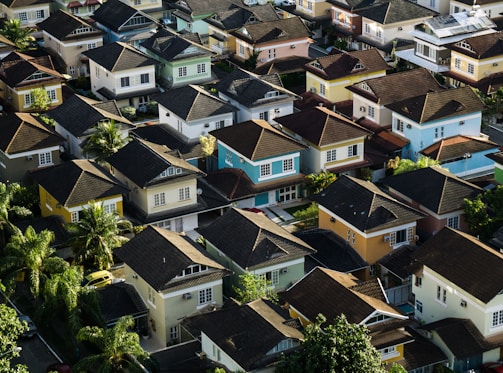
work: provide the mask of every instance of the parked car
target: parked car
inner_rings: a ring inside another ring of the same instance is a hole
[[[241,208],[244,210],[260,214],[266,215],[266,214],[263,210],[253,207],[251,208]]]
[[[20,315],[19,314],[18,319],[27,325],[27,329],[21,334],[22,337],[29,338],[33,337],[37,332],[37,329],[34,323],[28,315]]]
[[[482,373],[503,373],[503,364],[499,362],[487,362],[482,365]]]
[[[114,277],[109,271],[105,270],[99,270],[101,271],[92,272],[85,276],[82,286],[86,287],[99,288],[112,284]]]
[[[67,364],[63,363],[57,363],[49,365],[46,369],[46,373],[52,372],[61,373],[71,373],[72,371],[71,366]]]

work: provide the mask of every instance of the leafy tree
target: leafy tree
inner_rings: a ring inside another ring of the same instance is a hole
[[[35,38],[31,34],[37,30],[27,27],[22,27],[20,19],[10,19],[5,21],[1,30],[0,28],[0,34],[15,43],[16,47],[22,51],[28,49],[31,43],[35,41]]]
[[[199,138],[203,155],[203,156],[207,157],[212,155],[214,153],[215,149],[216,138],[215,137],[211,135],[206,135],[208,136],[201,135]]]
[[[35,111],[47,111],[52,101],[47,91],[43,88],[36,88],[32,90],[31,89],[30,93],[32,100],[32,102],[30,108]]]
[[[90,371],[107,372],[143,372],[137,361],[149,358],[149,354],[143,350],[140,344],[138,334],[128,330],[136,325],[134,319],[130,316],[123,316],[112,329],[105,329],[95,326],[87,326],[81,329],[77,334],[77,340],[91,342],[99,349],[100,353],[82,359],[72,368],[76,372],[86,372]]]
[[[479,91],[478,92],[479,96],[483,102],[485,107],[483,111],[483,124],[489,124],[493,122],[494,118],[502,114],[503,104],[503,88],[499,88],[496,92],[491,95],[487,95]]]
[[[267,280],[265,276],[258,275],[248,272],[239,276],[239,287],[234,286],[233,289],[236,295],[237,300],[242,303],[246,303],[254,300],[263,298],[267,298],[276,303],[278,299],[276,294],[273,289],[271,280]]]
[[[312,202],[308,208],[302,210],[298,210],[293,213],[293,217],[297,219],[303,223],[305,227],[316,227],[318,224],[318,211],[319,213],[318,205],[314,202]]]
[[[469,199],[464,199],[464,206],[465,218],[468,224],[471,235],[478,236],[483,242],[490,238],[503,224],[503,186],[499,185],[496,188],[479,193],[476,197],[471,200]]]
[[[68,229],[73,236],[72,241],[76,263],[92,262],[98,269],[109,269],[113,264],[113,250],[129,240],[127,237],[120,235],[121,231],[126,230],[130,231],[134,228],[129,220],[119,219],[117,213],[107,213],[104,209],[103,204],[99,202],[91,201],[88,207],[83,210],[81,219],[78,222],[69,224]]]
[[[336,175],[329,171],[325,170],[318,173],[311,173],[305,177],[308,190],[313,194],[319,193],[326,188],[333,182],[336,180]]]
[[[252,50],[248,49],[249,56],[244,62],[244,68],[249,71],[253,71],[257,66],[258,59],[260,52],[260,51],[254,49]]]
[[[305,338],[302,344],[302,349],[287,356],[284,356],[276,368],[277,373],[303,372],[310,373],[385,373],[381,361],[381,354],[372,346],[366,326],[349,323],[344,315],[337,317],[334,323],[323,328],[322,325],[326,323],[326,318],[320,314],[317,318],[315,323],[307,326],[305,332]]]
[[[17,372],[20,373],[27,373],[28,371],[27,367],[23,365],[16,365],[15,367],[11,367],[11,359],[19,356],[19,348],[17,345],[17,341],[19,337],[27,328],[18,318],[15,310],[5,304],[0,304],[0,372],[11,373]]]
[[[393,159],[390,159],[387,164],[387,168],[392,170],[394,175],[419,169],[434,166],[440,167],[440,163],[437,161],[425,156],[420,156],[418,160],[414,161],[409,159],[400,159],[398,156]]]
[[[393,363],[391,367],[388,371],[390,373],[407,373],[407,370],[402,366],[396,363]]]
[[[12,224],[10,219],[13,215],[23,217],[29,216],[32,213],[26,208],[15,204],[15,200],[16,196],[21,189],[21,186],[17,183],[5,184],[0,181],[0,222],[1,238],[0,245],[4,247],[5,235],[5,229],[9,232],[13,232],[17,229]]]
[[[116,153],[129,142],[130,138],[128,137],[125,138],[121,136],[120,129],[120,125],[116,124],[113,120],[111,121],[99,123],[95,128],[95,130],[89,138],[83,147],[83,151],[88,154],[96,156],[96,160],[101,163],[108,157]]]

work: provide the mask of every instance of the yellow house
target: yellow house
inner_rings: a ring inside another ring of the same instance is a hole
[[[115,212],[119,217],[123,217],[123,200],[122,195],[127,192],[127,188],[108,172],[93,161],[87,160],[74,160],[57,165],[34,171],[31,174],[39,187],[40,207],[42,216],[61,215],[66,223],[79,221],[80,213],[88,204],[90,200],[102,203],[106,212]]]
[[[306,90],[310,91],[333,102],[352,100],[351,92],[344,87],[360,82],[364,80],[385,76],[389,67],[377,49],[372,48],[367,50],[337,53],[317,58],[305,66],[306,72]]]

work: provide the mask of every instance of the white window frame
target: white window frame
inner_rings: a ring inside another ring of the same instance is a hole
[[[322,95],[326,95],[326,87],[324,83],[320,83],[320,94]]]
[[[474,64],[470,63],[468,63],[467,68],[467,70],[468,74],[473,75],[474,75]]]
[[[190,187],[184,187],[178,189],[178,195],[179,201],[183,201],[191,199],[190,198]]]
[[[454,216],[447,218],[447,223],[446,225],[451,228],[455,229],[459,229],[459,223],[460,219],[459,215],[455,215],[457,216]]]
[[[492,328],[499,327],[503,325],[503,310],[499,310],[492,313],[492,321],[491,326]]]
[[[202,305],[207,304],[213,302],[213,293],[212,288],[205,288],[207,289],[203,289],[199,290],[198,295],[198,305]]]
[[[348,158],[352,157],[357,156],[359,155],[358,146],[358,144],[356,144],[348,146]]]
[[[337,160],[337,150],[335,149],[330,149],[332,150],[328,150],[326,154],[326,161],[328,162],[332,162]]]
[[[126,76],[127,77],[122,77],[120,78],[120,82],[121,88],[131,87],[131,82],[130,77]]]
[[[39,166],[43,166],[52,165],[53,163],[52,158],[52,154],[53,153],[49,152],[38,153],[39,165]]]
[[[165,193],[163,192],[159,193],[154,194],[153,199],[154,197],[154,207],[157,207],[162,206],[166,204]]]
[[[272,167],[271,163],[267,163],[265,164],[261,164],[260,167],[260,177],[264,177],[271,176],[272,174]]]
[[[375,108],[373,106],[369,105],[368,108],[368,116],[371,118],[375,118]]]
[[[201,64],[197,64],[197,74],[205,74],[206,72],[206,64],[202,63]]]
[[[75,223],[79,221],[79,215],[78,211],[74,211],[70,213],[70,219],[72,223]]]
[[[178,77],[186,77],[187,75],[187,67],[185,66],[181,67],[179,67],[178,70]]]
[[[419,313],[423,313],[423,303],[421,301],[417,300],[415,302],[415,308]]]
[[[287,173],[293,171],[294,169],[294,163],[293,158],[287,158],[289,159],[284,159],[282,162],[282,167],[283,173]]]

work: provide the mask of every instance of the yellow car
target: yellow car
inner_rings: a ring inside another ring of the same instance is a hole
[[[85,276],[82,286],[86,287],[99,288],[112,284],[113,278],[113,276],[109,271],[105,270],[101,270],[99,271],[93,272]]]

